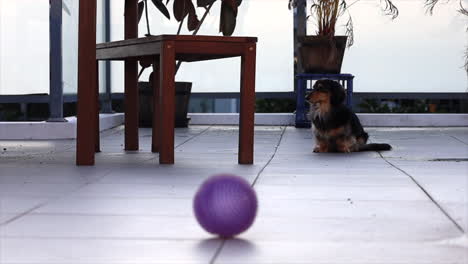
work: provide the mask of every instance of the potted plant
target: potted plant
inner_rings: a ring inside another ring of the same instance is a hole
[[[349,5],[346,0],[303,0],[310,3],[310,15],[307,17],[315,20],[316,30],[316,34],[311,36],[298,37],[300,59],[304,72],[309,73],[340,73],[343,58],[346,47],[350,47],[354,44],[353,24],[349,9],[356,1]],[[394,20],[398,15],[398,8],[389,0],[382,0],[383,10],[386,15],[390,15]],[[345,23],[346,31],[345,35],[341,36],[335,35],[335,31],[339,18],[346,15],[348,18],[346,25]],[[299,0],[289,0],[289,9],[296,7]]]
[[[201,19],[199,19],[196,12],[196,8],[192,0],[173,0],[173,13],[174,17],[179,24],[177,35],[181,33],[182,26],[187,18],[187,28],[189,32],[193,32],[192,35],[196,35],[215,2],[221,2],[220,25],[219,31],[225,36],[231,36],[235,28],[238,8],[243,0],[196,0],[196,6],[205,10]],[[188,82],[176,82],[176,92],[175,96],[176,108],[176,114],[175,127],[187,127],[189,119],[187,115],[192,83]],[[148,82],[139,82],[140,98],[140,126],[152,126],[152,83],[153,71]],[[148,0],[143,0],[138,3],[138,18],[139,22],[145,13],[147,28],[146,36],[151,36],[148,11]],[[166,5],[169,4],[170,0],[163,4],[163,0],[151,0],[155,7],[166,17],[170,20],[170,15]],[[152,66],[152,60],[141,60],[140,65],[142,68],[139,74],[139,78],[145,69]],[[179,61],[176,68],[176,73],[182,63]]]

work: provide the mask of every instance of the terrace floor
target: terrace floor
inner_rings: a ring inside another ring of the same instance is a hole
[[[380,153],[372,152],[345,154],[312,154],[313,138],[309,129],[257,126],[255,136],[255,165],[237,165],[237,127],[223,126],[192,126],[188,129],[176,129],[176,165],[159,165],[157,154],[149,153],[151,140],[149,128],[140,130],[140,152],[123,152],[123,127],[102,132],[102,153],[97,154],[95,167],[75,167],[75,140],[23,141],[0,141],[0,264],[24,263],[60,264],[159,263],[304,264],[371,264],[468,263],[468,128],[368,128],[372,142],[388,142],[395,150]],[[196,222],[192,212],[192,198],[200,183],[208,177],[218,173],[235,173],[253,183],[259,199],[259,213],[252,228],[235,239],[219,240],[203,231]]]

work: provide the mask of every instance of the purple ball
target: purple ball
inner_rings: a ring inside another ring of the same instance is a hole
[[[258,204],[255,192],[248,182],[242,178],[234,175],[226,174],[222,174],[213,176],[206,180],[201,186],[195,195],[193,207],[196,218],[198,222],[207,232],[218,235],[224,238],[232,237],[246,231],[253,223],[256,216],[257,208]]]

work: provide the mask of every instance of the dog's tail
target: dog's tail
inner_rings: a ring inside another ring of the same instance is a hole
[[[392,149],[391,145],[383,143],[369,143],[371,144],[366,144],[360,145],[358,151],[387,151]]]

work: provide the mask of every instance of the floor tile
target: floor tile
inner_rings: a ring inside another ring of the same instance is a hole
[[[220,242],[215,240],[203,240],[199,241],[181,240],[136,240],[128,239],[117,240],[95,239],[73,240],[75,239],[38,239],[19,238],[15,239],[2,239],[0,245],[0,262],[7,264],[13,263],[58,264],[82,264],[86,263],[119,264],[126,264],[130,263],[139,264],[145,264],[149,263],[162,264],[173,263],[204,264],[209,263],[219,246]]]
[[[310,242],[295,242],[291,241],[285,242],[269,242],[265,241],[257,242],[252,242],[235,240],[227,242],[216,261],[217,264],[232,264],[236,263],[251,264],[280,264],[284,263],[293,264],[319,263],[330,264],[383,264],[407,263],[416,264],[444,264],[448,263],[459,264],[465,264],[468,259],[468,251],[464,248],[449,246],[442,246],[431,243],[341,243],[320,242],[322,241]]]
[[[318,154],[312,152],[314,138],[309,128],[255,126],[255,165],[238,165],[238,126],[194,126],[175,130],[175,165],[160,165],[158,153],[151,153],[151,128],[140,129],[140,151],[123,151],[124,130],[121,126],[101,133],[102,152],[96,155],[96,165],[91,167],[75,167],[75,144],[74,140],[26,141],[0,141],[0,146],[6,146],[6,152],[0,147],[0,264],[76,264],[165,263],[299,264],[468,264],[468,239],[461,239],[468,229],[467,181],[468,177],[466,138],[468,128],[367,128],[371,142],[388,142],[395,148],[389,152],[332,153]],[[193,197],[202,181],[219,172],[239,175],[253,184],[259,200],[258,216],[253,226],[237,238],[224,242],[205,232],[194,219],[192,208]]]

